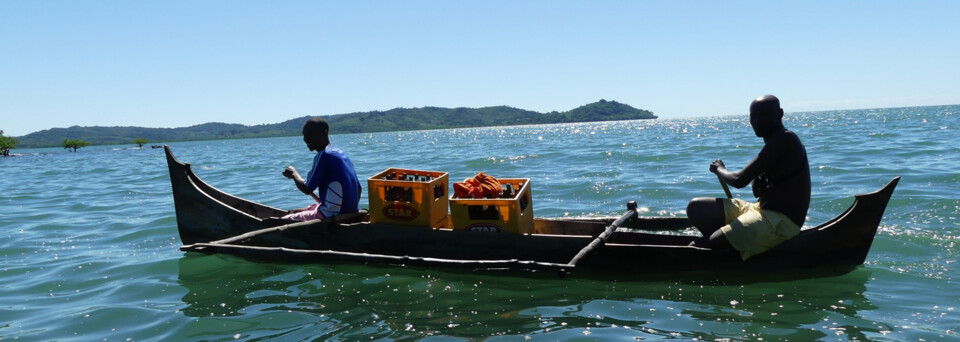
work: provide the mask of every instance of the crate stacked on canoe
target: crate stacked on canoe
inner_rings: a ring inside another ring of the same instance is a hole
[[[448,182],[448,173],[443,172],[389,168],[368,179],[368,188],[371,222],[440,228],[447,226],[448,216],[447,209],[449,200],[447,196]]]
[[[533,233],[533,210],[530,181],[527,177],[519,179],[497,179],[504,188],[504,193],[497,198],[461,198],[451,197],[449,205],[454,229],[461,229],[469,231],[488,232]]]

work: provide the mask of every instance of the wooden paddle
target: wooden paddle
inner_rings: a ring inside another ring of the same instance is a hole
[[[579,261],[584,257],[598,248],[604,245],[609,236],[620,226],[629,219],[637,217],[638,213],[636,201],[629,201],[627,205],[627,212],[625,213],[604,230],[601,234],[585,247],[567,263],[566,267],[574,268]],[[565,270],[561,270],[561,276]]]
[[[722,186],[727,198],[732,199],[733,197],[731,192],[727,184],[723,180],[718,173],[717,177],[719,181]]]

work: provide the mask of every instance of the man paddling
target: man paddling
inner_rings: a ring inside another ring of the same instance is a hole
[[[359,203],[361,187],[351,160],[343,151],[338,148],[330,146],[329,137],[329,127],[326,121],[321,118],[311,118],[304,124],[302,132],[304,141],[310,151],[319,151],[314,159],[312,168],[305,181],[293,166],[288,166],[282,173],[285,177],[293,179],[299,190],[314,197],[318,203],[312,204],[306,208],[294,210],[282,218],[297,220],[309,220],[335,216],[339,214],[357,212]],[[319,188],[320,198],[316,197],[313,191]]]
[[[704,236],[694,242],[694,246],[714,248],[732,248],[737,249],[743,261],[797,235],[805,220],[810,201],[811,187],[809,165],[805,149],[798,136],[782,125],[783,112],[778,99],[772,95],[762,95],[750,104],[750,123],[757,137],[763,138],[765,144],[757,156],[741,170],[732,172],[727,170],[722,160],[718,159],[711,163],[709,170],[717,175],[721,181],[737,188],[742,188],[752,183],[753,194],[759,201],[754,203],[732,198],[694,198],[687,206],[688,217]]]

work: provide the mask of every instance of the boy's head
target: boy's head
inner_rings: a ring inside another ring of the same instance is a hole
[[[304,141],[310,151],[322,151],[329,143],[328,132],[329,134],[329,126],[325,120],[321,118],[311,118],[304,124],[302,132]]]

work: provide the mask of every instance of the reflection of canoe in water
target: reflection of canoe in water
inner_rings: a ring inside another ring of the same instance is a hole
[[[681,272],[754,271],[817,269],[848,271],[864,262],[889,199],[900,177],[895,178],[881,190],[856,196],[854,203],[845,212],[823,224],[805,229],[796,237],[760,255],[741,261],[736,253],[686,246],[696,237],[635,231],[681,230],[690,227],[686,218],[642,217],[585,219],[534,219],[534,234],[488,233],[371,223],[364,212],[330,219],[300,222],[278,219],[285,211],[242,199],[223,192],[205,183],[192,172],[190,165],[179,161],[165,148],[174,196],[178,226],[184,250],[208,253],[227,253],[254,258],[304,262],[343,260],[408,265],[464,267],[474,269],[529,269],[570,270],[572,258],[597,239],[598,234],[609,236],[577,261],[576,269],[619,271],[645,275],[672,274]],[[604,229],[614,225],[625,228],[605,234]]]

